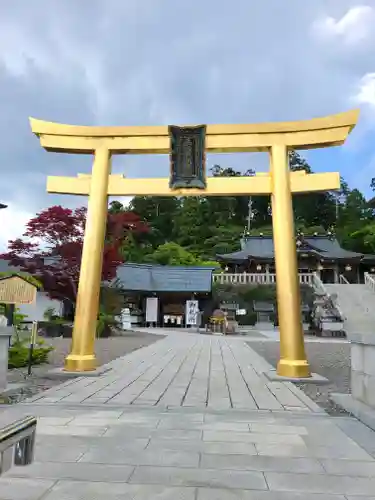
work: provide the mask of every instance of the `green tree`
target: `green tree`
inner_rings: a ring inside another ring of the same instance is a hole
[[[120,248],[120,253],[125,262],[132,262],[139,263],[143,261],[144,257],[154,250],[151,242],[152,238],[151,234],[154,228],[149,227],[149,230],[144,232],[135,233],[130,231],[125,232],[122,236],[123,236]],[[140,217],[136,212],[126,207],[118,200],[114,200],[109,204],[108,213],[119,216],[122,214],[125,218],[129,213],[132,217],[136,217],[142,220],[142,223],[147,222],[144,218]]]
[[[353,189],[346,195],[345,204],[340,207],[340,225],[352,228],[356,227],[359,223],[362,225],[366,225],[373,217],[373,210],[369,206],[363,194],[357,189]]]
[[[373,214],[373,210],[369,205],[362,193],[357,188],[347,192],[344,203],[339,208],[339,214],[337,230],[337,234],[340,242],[346,249],[363,253],[369,252],[369,248],[371,236],[371,224],[374,219]]]
[[[202,258],[213,258],[217,254],[224,254],[233,252],[237,250],[239,246],[239,241],[243,234],[243,226],[237,226],[230,224],[211,228],[211,234],[205,238],[202,242],[201,250],[200,254]]]
[[[293,195],[293,203],[294,215],[296,223],[302,224],[307,227],[320,225],[327,229],[336,223],[336,203],[335,196],[331,193],[327,192],[321,193],[312,192],[309,193]],[[289,160],[290,170],[294,172],[299,171],[304,171],[308,174],[312,174],[312,169],[306,160],[297,152],[292,149],[289,153]]]
[[[370,223],[360,229],[349,234],[346,238],[344,242],[351,250],[356,251],[360,253],[370,253],[375,254],[375,223]]]
[[[215,262],[202,260],[196,257],[178,244],[174,242],[168,242],[161,245],[151,254],[145,259],[147,262],[162,265],[172,265],[179,266],[177,265],[192,266],[211,266],[216,267],[219,265]]]
[[[217,225],[226,225],[229,221],[235,225],[239,225],[243,228],[248,214],[249,196],[224,196],[222,197],[209,197],[208,200],[212,214],[216,217]],[[244,176],[246,177],[255,175],[254,171],[250,169],[243,173],[230,167],[224,168],[218,165],[214,165],[211,170],[212,177],[235,177]],[[260,200],[264,201],[266,197],[252,197],[254,207],[259,213],[258,206]],[[267,211],[267,202],[266,200],[265,211]]]
[[[129,209],[139,215],[141,219],[147,222],[151,229],[147,239],[154,248],[163,243],[173,239],[174,219],[179,211],[180,201],[177,197],[165,197],[143,196],[137,196],[132,199],[129,205]]]
[[[121,213],[126,211],[126,209],[120,201],[114,200],[109,205],[108,212],[112,214],[116,214]]]
[[[202,250],[202,244],[205,239],[211,237],[213,230],[216,226],[216,215],[212,214],[207,198],[201,197],[186,197],[181,200],[181,205],[175,216],[173,223],[173,237],[171,239],[194,254],[200,254]]]
[[[152,229],[140,239],[129,236],[121,251],[126,261],[142,262],[157,249],[164,244],[173,242],[197,259],[212,259],[217,254],[230,253],[239,249],[240,238],[246,230],[249,211],[252,215],[250,235],[272,235],[272,218],[269,196],[177,197],[162,197],[144,196],[135,198],[131,201],[129,209],[139,215],[142,220],[147,222]],[[358,190],[351,190],[345,180],[341,178],[341,189],[334,193],[309,193],[293,196],[293,205],[296,230],[308,235],[325,233],[334,226],[339,241],[346,248],[362,252],[371,248],[371,229],[374,219],[375,198],[369,203]],[[307,160],[296,151],[289,151],[290,170],[295,172],[301,170],[310,173],[314,172]],[[255,175],[251,169],[244,173],[232,168],[214,165],[210,171],[213,177],[233,177]],[[112,202],[109,209],[115,212],[126,210],[119,202]],[[370,184],[375,191],[375,177]],[[249,207],[250,198],[252,203],[250,212]]]

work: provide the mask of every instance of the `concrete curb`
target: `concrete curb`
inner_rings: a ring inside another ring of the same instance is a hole
[[[270,381],[285,382],[299,383],[314,384],[321,384],[319,385],[329,384],[329,380],[321,375],[314,373],[311,374],[311,377],[305,378],[294,378],[279,376],[276,372],[276,370],[272,370],[267,372],[263,372],[264,376]]]
[[[44,376],[45,378],[52,379],[63,380],[82,377],[98,377],[113,369],[109,366],[103,365],[92,371],[76,372],[72,372],[64,371],[63,368],[55,368],[48,371]]]
[[[349,413],[355,416],[359,420],[367,426],[373,430],[375,430],[375,410],[363,403],[359,401],[354,399],[351,394],[331,393],[331,398],[333,402],[340,406]]]

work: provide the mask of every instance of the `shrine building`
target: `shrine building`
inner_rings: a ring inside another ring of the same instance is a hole
[[[181,327],[189,326],[186,316],[187,302],[197,302],[197,306],[202,313],[202,325],[206,317],[210,316],[212,308],[212,275],[214,268],[207,267],[179,266],[165,266],[150,264],[141,264],[125,263],[118,267],[117,276],[112,284],[122,292],[124,297],[124,308],[130,308],[131,324],[136,326]]]
[[[305,236],[301,233],[296,236],[296,246],[298,262],[298,272],[303,275],[316,272],[324,283],[338,283],[341,277],[351,283],[363,283],[365,272],[373,274],[375,270],[375,255],[364,254],[350,251],[343,249],[333,234]],[[236,273],[268,274],[273,275],[275,271],[274,245],[272,236],[244,236],[240,242],[240,250],[232,253],[216,255],[217,259],[226,273]]]

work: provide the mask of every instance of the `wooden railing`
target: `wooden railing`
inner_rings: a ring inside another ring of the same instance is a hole
[[[272,273],[219,273],[217,274],[213,274],[213,282],[221,284],[276,284],[276,274]],[[313,273],[299,273],[299,280],[300,284],[305,284],[312,285],[313,281]]]
[[[367,273],[364,273],[364,275],[365,285],[375,293],[375,275]]]

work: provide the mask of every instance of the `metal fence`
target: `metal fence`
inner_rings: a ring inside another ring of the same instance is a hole
[[[8,425],[0,430],[0,476],[5,472],[9,470],[13,465],[18,466],[25,466],[32,463],[34,456],[35,440],[37,421],[35,417],[29,416]]]

